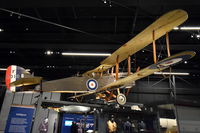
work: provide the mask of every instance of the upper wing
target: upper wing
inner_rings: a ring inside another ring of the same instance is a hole
[[[169,57],[155,64],[153,64],[141,70],[140,71],[133,74],[122,79],[120,79],[115,82],[109,84],[103,87],[97,91],[91,91],[87,93],[82,94],[74,96],[74,97],[78,97],[88,95],[93,93],[97,93],[103,91],[104,91],[109,88],[117,88],[119,87],[127,84],[142,78],[150,75],[156,72],[169,68],[171,66],[184,61],[189,59],[195,56],[196,53],[192,51],[186,51]]]
[[[188,17],[188,13],[183,10],[178,9],[169,12],[165,14],[158,19],[144,30],[136,36],[122,46],[117,50],[110,56],[108,57],[99,64],[102,64],[98,67],[92,70],[86,72],[82,75],[89,75],[94,72],[102,72],[110,68],[115,65],[117,56],[119,56],[119,62],[123,61],[124,60],[133,54],[142,49],[151,43],[152,43],[153,39],[152,34],[154,30],[155,35],[155,39],[157,39],[166,34],[166,32],[167,32],[171,31],[174,27],[178,26],[184,22]]]

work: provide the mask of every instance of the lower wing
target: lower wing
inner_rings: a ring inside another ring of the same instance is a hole
[[[162,60],[155,64],[153,64],[133,74],[122,79],[120,79],[115,82],[113,82],[103,87],[97,91],[89,91],[86,93],[85,93],[71,97],[74,98],[84,96],[96,93],[102,92],[108,89],[118,88],[122,86],[130,83],[137,80],[150,75],[154,73],[155,72],[161,71],[170,67],[177,64],[187,60],[195,56],[196,53],[193,51],[184,51],[186,52],[182,52],[169,57],[163,60]]]

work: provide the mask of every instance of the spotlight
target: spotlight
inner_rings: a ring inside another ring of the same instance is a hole
[[[108,2],[105,0],[103,0],[103,3],[106,4]]]
[[[12,54],[15,54],[15,51],[11,51],[8,53]]]
[[[13,16],[13,12],[11,12],[10,15],[11,18]]]
[[[109,6],[112,7],[112,4],[110,0],[109,2]]]
[[[21,16],[19,14],[18,19],[21,19]]]
[[[50,55],[54,54],[52,53],[54,52],[49,50],[45,52],[45,54]]]
[[[0,32],[3,32],[4,30],[0,28]]]
[[[200,38],[200,34],[197,34],[193,33],[192,35],[191,33],[191,38],[194,38],[199,40]]]
[[[47,55],[50,55],[52,53],[49,51],[47,51]]]
[[[184,64],[187,64],[189,62],[185,61],[184,60]]]

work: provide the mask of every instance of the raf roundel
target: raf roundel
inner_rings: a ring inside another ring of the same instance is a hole
[[[95,91],[98,87],[98,82],[94,79],[91,79],[87,80],[87,81],[86,85],[89,90]]]
[[[170,59],[163,62],[157,65],[159,68],[170,66],[180,62],[184,59],[180,58],[173,58],[175,59]]]

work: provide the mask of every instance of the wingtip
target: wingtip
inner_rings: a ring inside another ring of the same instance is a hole
[[[193,58],[196,54],[196,52],[191,50],[192,51],[186,51],[182,52],[185,53],[192,56],[190,57]]]

